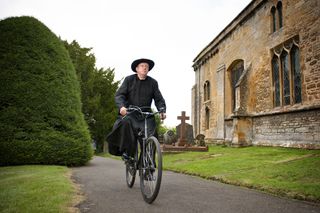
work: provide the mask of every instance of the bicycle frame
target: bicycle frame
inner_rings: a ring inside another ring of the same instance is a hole
[[[140,186],[143,197],[146,202],[150,204],[155,200],[159,192],[162,176],[162,156],[159,143],[157,139],[153,136],[148,134],[148,120],[149,116],[152,116],[160,112],[144,112],[138,107],[129,107],[127,111],[131,111],[127,115],[133,113],[131,112],[138,111],[144,118],[144,131],[139,131],[138,137],[142,140],[142,144],[137,140],[136,148],[136,152],[134,160],[134,164],[126,163],[126,178],[128,187],[131,188],[133,185],[135,180],[136,170],[139,170],[140,180]],[[139,149],[140,144],[140,153],[138,157]],[[139,137],[143,133],[144,133],[143,137]]]
[[[139,158],[140,159],[143,155],[142,151],[143,153],[145,150],[145,145],[147,140],[149,136],[148,135],[148,131],[147,118],[150,116],[155,115],[161,112],[143,112],[141,109],[146,107],[141,107],[142,108],[135,106],[129,106],[128,111],[132,111],[123,117],[124,118],[134,112],[137,111],[144,116],[144,136],[140,139],[142,139],[142,147],[141,152],[138,159],[134,159],[139,161],[137,162],[140,162]],[[137,149],[138,151],[138,146],[139,144],[137,140],[137,142]],[[138,163],[136,169],[138,169]],[[147,107],[148,108],[150,108],[151,107]]]

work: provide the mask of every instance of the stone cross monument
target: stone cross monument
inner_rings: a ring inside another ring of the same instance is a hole
[[[190,119],[188,118],[190,117],[186,116],[185,111],[182,111],[182,112],[181,116],[178,116],[177,119],[181,120],[180,133],[180,138],[178,140],[178,146],[183,146],[187,143],[186,136],[186,125],[185,121]]]

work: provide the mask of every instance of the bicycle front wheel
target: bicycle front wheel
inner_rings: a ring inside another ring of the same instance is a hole
[[[161,183],[162,175],[162,154],[160,149],[160,145],[157,139],[158,138],[152,137],[147,138],[141,161],[142,164],[140,168],[140,186],[143,197],[146,202],[150,204],[155,200],[159,192]]]

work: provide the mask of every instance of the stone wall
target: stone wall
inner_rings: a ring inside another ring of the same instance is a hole
[[[319,114],[309,112],[310,108],[320,108],[320,0],[282,0],[283,14],[283,27],[274,32],[271,29],[271,7],[277,5],[278,0],[256,0],[251,2],[204,50],[199,53],[194,62],[194,68],[196,76],[195,89],[197,99],[192,101],[193,108],[198,110],[192,112],[194,120],[199,123],[193,125],[199,127],[195,130],[195,134],[204,134],[207,139],[218,140],[223,136],[225,140],[240,140],[233,135],[240,135],[256,144],[282,144],[286,145],[295,144],[316,143],[320,144],[319,136],[315,131],[319,131],[319,122],[311,116],[319,116]],[[272,71],[271,62],[273,49],[282,45],[292,40],[298,44],[300,56],[301,80],[302,88],[302,103],[274,107],[273,98]],[[246,71],[237,91],[239,96],[237,100],[239,107],[235,112],[233,109],[231,77],[230,71],[233,65],[237,60],[242,60]],[[208,80],[211,84],[211,94],[210,101],[203,102],[203,84]],[[205,107],[210,107],[210,129],[205,128]],[[240,122],[234,118],[238,116],[244,116],[252,120],[251,131],[248,125],[251,122]],[[281,125],[294,120],[298,125],[294,128],[282,128]],[[308,137],[300,137],[299,131],[303,131],[309,125],[308,129],[309,133],[302,133]],[[283,122],[278,128],[273,123],[280,117]],[[305,113],[309,118],[310,124],[304,123],[302,118]],[[270,128],[264,131],[265,126],[264,122],[270,122]],[[220,67],[224,67],[224,75],[219,74]],[[248,129],[247,132],[235,132],[239,129]],[[225,80],[221,86],[221,75]],[[306,138],[305,143],[300,139]],[[314,134],[312,141],[310,135]],[[222,123],[225,128],[220,128]],[[245,128],[240,125],[245,124]]]
[[[253,144],[258,145],[264,145],[271,146],[269,145],[289,147],[306,148],[315,148],[320,149],[320,109],[310,109],[312,110],[293,112],[287,113],[266,115],[264,116],[258,116],[253,118]]]
[[[290,15],[290,19],[286,20],[285,24],[289,25],[291,27],[286,30],[285,35],[288,37],[294,33],[296,34],[298,32],[300,37],[301,63],[304,78],[303,85],[303,98],[304,104],[309,104],[320,103],[320,1],[316,0],[294,0],[290,1],[286,1],[286,5],[288,15]]]

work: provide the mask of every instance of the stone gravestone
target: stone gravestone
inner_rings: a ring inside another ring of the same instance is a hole
[[[185,115],[185,111],[182,111],[181,116],[178,116],[177,119],[181,120],[180,130],[179,134],[180,132],[178,139],[178,144],[176,145],[180,146],[184,146],[187,142],[185,136],[185,123],[186,125],[185,121],[190,119],[189,118],[189,117]]]
[[[208,151],[208,146],[205,146],[204,141],[204,135],[201,135],[197,137],[200,142],[201,142],[198,146],[194,146],[195,144],[195,140],[193,136],[193,129],[192,125],[189,124],[184,121],[189,120],[189,119],[188,115],[187,117],[184,110],[181,115],[181,116],[176,117],[182,122],[176,127],[177,134],[176,138],[178,138],[177,143],[171,145],[170,142],[171,142],[168,138],[168,145],[167,143],[163,144],[162,149],[164,151]],[[165,135],[167,135],[164,137],[170,138],[170,135],[172,135],[172,132],[167,131]]]
[[[168,144],[171,145],[175,143],[176,141],[176,136],[174,132],[175,131],[169,130],[165,132],[163,136],[164,140],[164,144]]]
[[[188,132],[186,128],[187,125],[186,120],[189,120],[189,116],[186,116],[186,112],[182,110],[181,115],[182,116],[178,116],[178,119],[181,120],[181,124],[179,126],[178,124],[177,133],[178,137],[178,141],[177,145],[179,146],[183,146],[187,144],[189,139],[189,141],[192,145],[193,143],[193,133],[192,126],[189,123],[188,125],[192,127],[190,127]],[[188,141],[186,137],[188,133]],[[190,130],[191,128],[191,132]]]
[[[195,144],[193,134],[193,126],[187,123],[185,123],[185,139],[187,144],[189,145],[193,145]],[[180,134],[181,129],[181,125],[183,124],[179,124],[177,127],[176,125],[177,137],[180,138],[181,132]]]
[[[195,139],[196,139],[196,144],[199,146],[203,146],[203,147],[207,145],[205,145],[205,141],[204,138],[205,140],[205,135],[201,134],[198,134]]]
[[[164,135],[159,134],[158,136],[158,140],[160,144],[163,144],[164,142]]]

